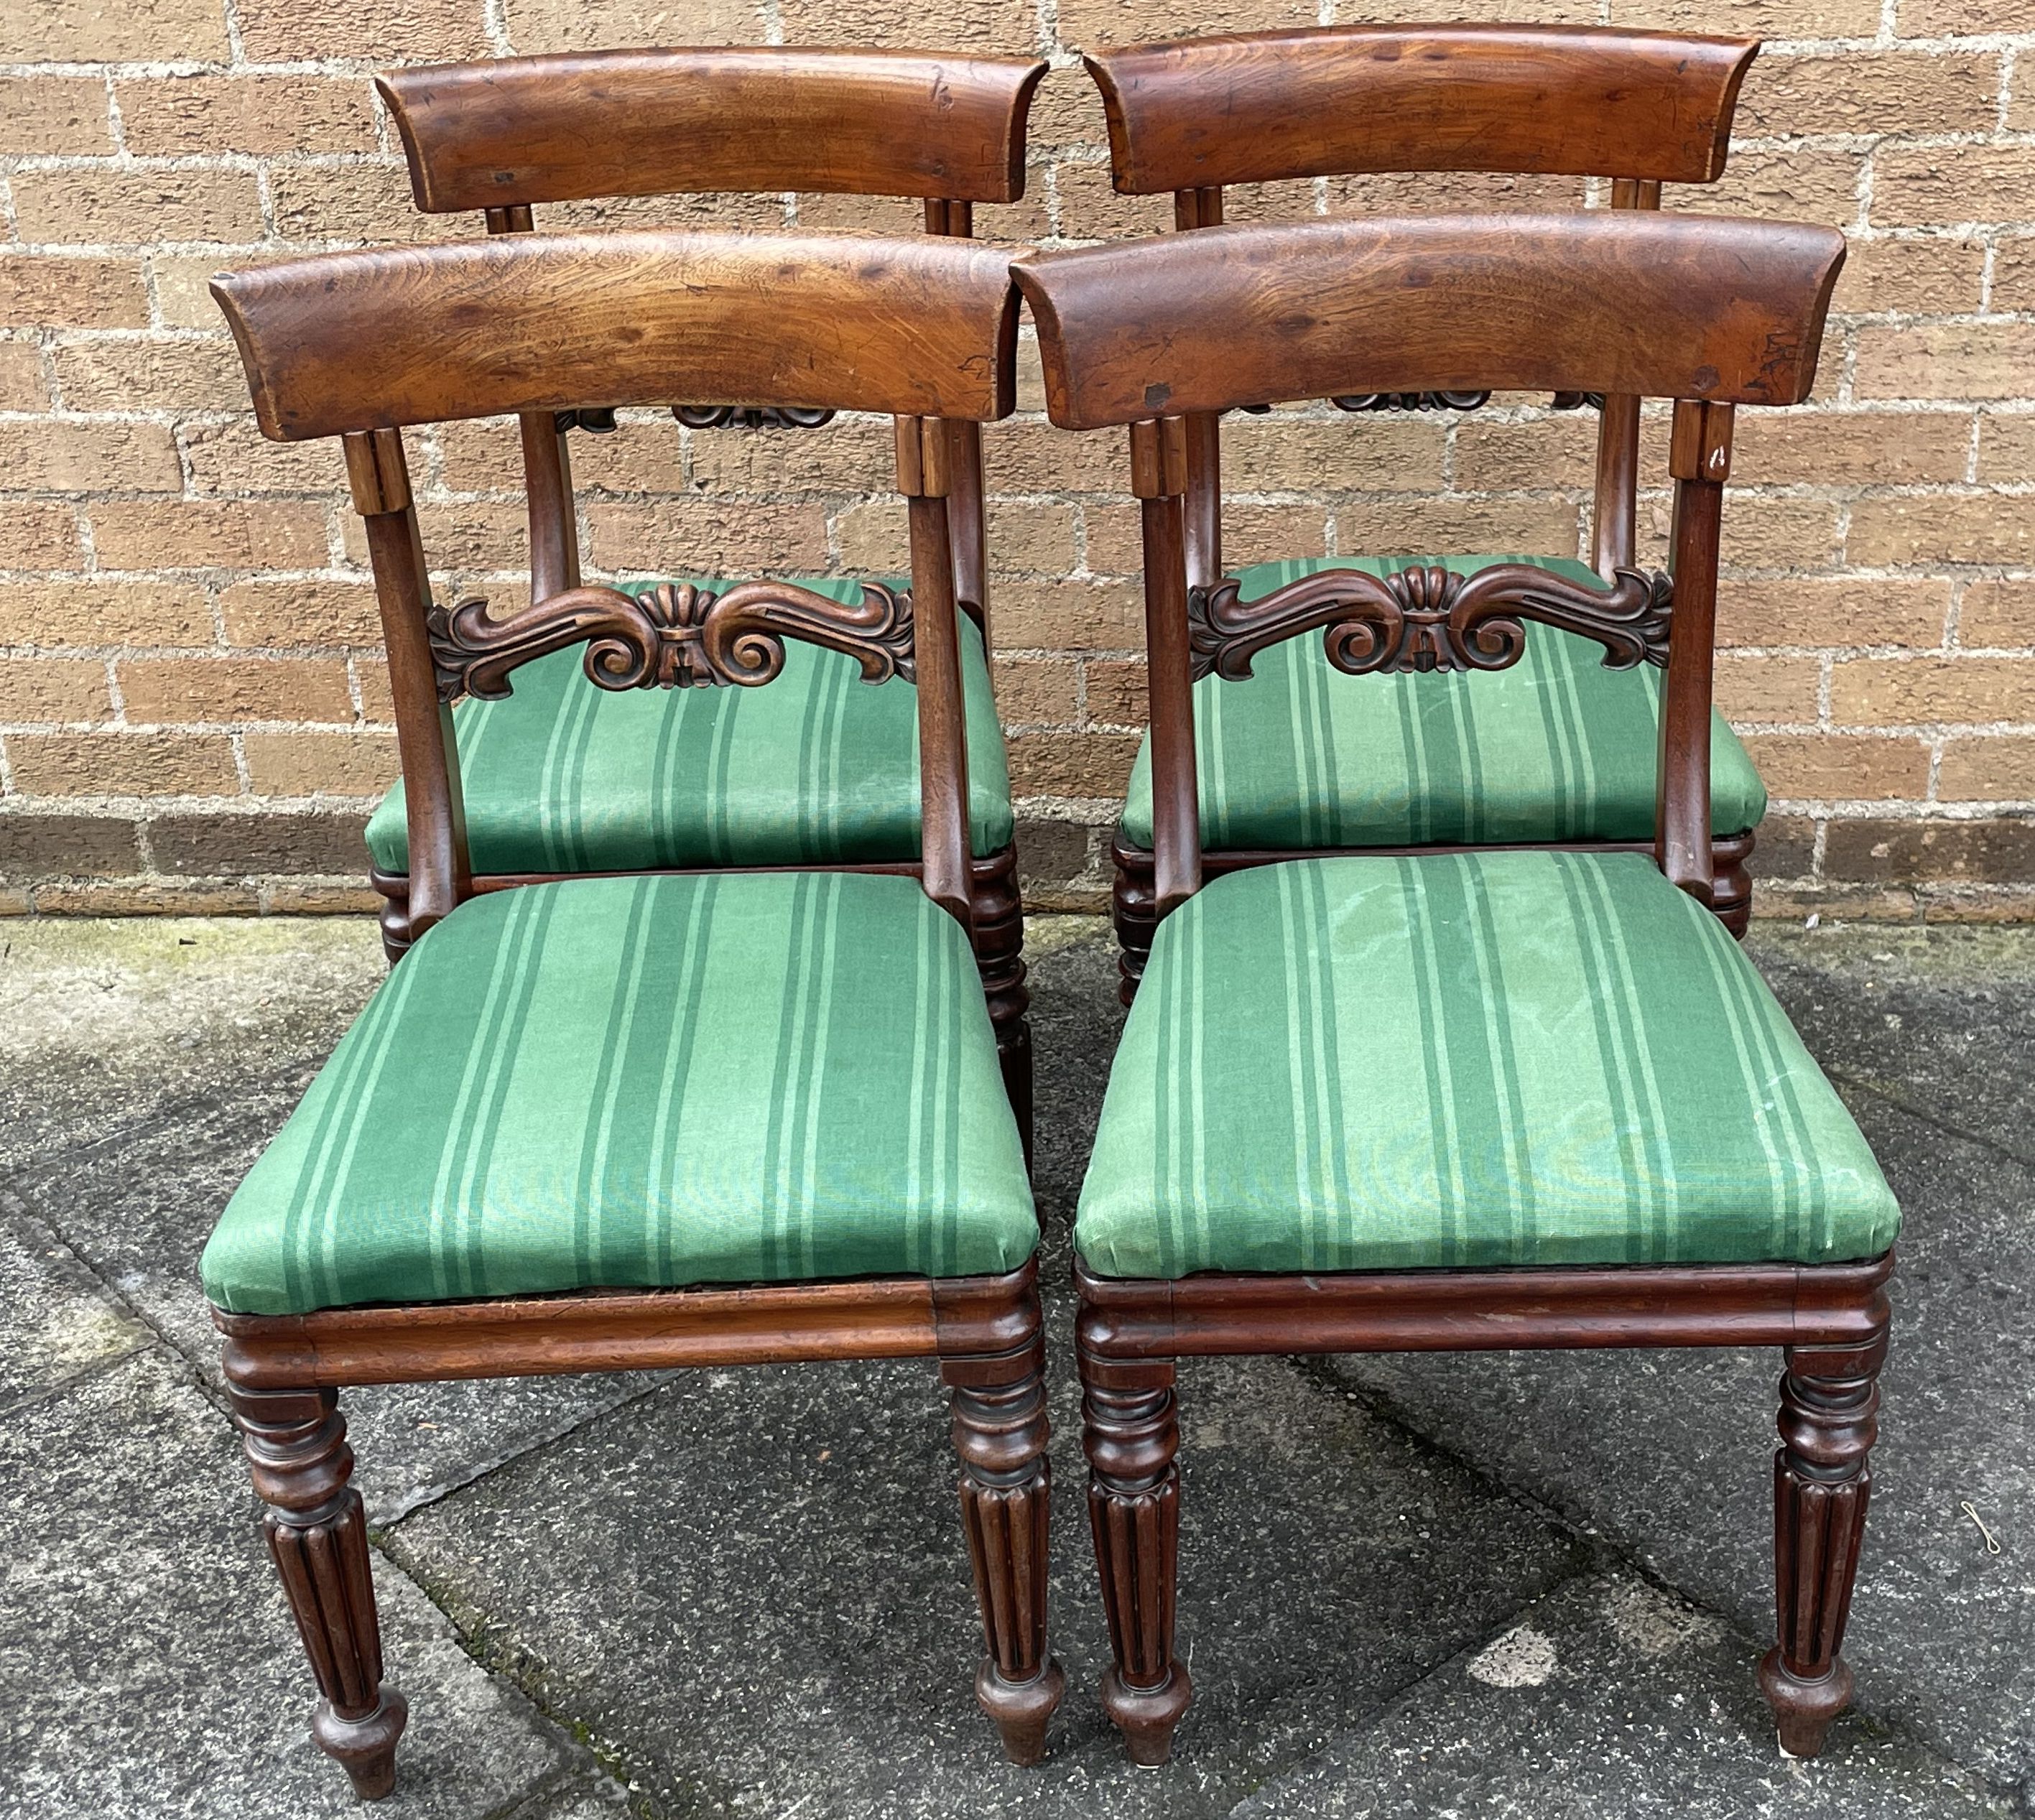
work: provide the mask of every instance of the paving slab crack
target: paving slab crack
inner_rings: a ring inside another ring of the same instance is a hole
[[[1770,1639],[1752,1635],[1728,1611],[1676,1584],[1603,1532],[1584,1526],[1572,1515],[1435,1435],[1386,1393],[1352,1386],[1331,1374],[1326,1357],[1296,1355],[1288,1361],[1298,1374],[1350,1400],[1394,1430],[1561,1533],[1592,1558],[1597,1574],[1610,1568],[1623,1572],[1722,1624],[1754,1651],[1763,1648]],[[1986,1788],[1991,1793],[2029,1811],[2026,1784],[2003,1782],[1949,1752],[1924,1735],[1871,1708],[1855,1702],[1853,1710],[1890,1736],[1896,1736]],[[1457,1656],[1430,1668],[1423,1682],[1445,1671]],[[1394,1694],[1394,1702],[1407,1698],[1417,1682]]]

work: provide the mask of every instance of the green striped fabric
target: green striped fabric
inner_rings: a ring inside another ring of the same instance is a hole
[[[469,901],[424,936],[382,985],[226,1209],[201,1262],[205,1292],[220,1308],[257,1314],[619,1286],[1005,1273],[1030,1255],[1036,1231],[1021,1147],[967,937],[905,876],[810,873],[641,877],[532,886]]]
[[[768,686],[601,690],[585,679],[582,646],[569,647],[515,671],[507,699],[461,702],[454,715],[472,865],[480,874],[623,871],[693,866],[792,865],[917,859],[920,852],[917,696],[911,682],[864,682],[854,658],[788,639],[784,672]],[[974,852],[984,856],[1010,844],[1013,825],[1006,759],[980,630],[964,619],[961,643]],[[371,818],[365,837],[375,867],[395,875],[408,871],[404,793],[399,782]],[[837,600],[859,600],[859,581],[836,577],[797,583]]]
[[[1605,670],[1602,646],[1575,635],[1529,622],[1523,657],[1506,671],[1349,675],[1333,668],[1318,633],[1288,641],[1258,655],[1247,680],[1202,679],[1193,690],[1203,845],[1210,851],[1646,839],[1653,835],[1661,671]],[[1593,571],[1575,561],[1504,555],[1299,559],[1247,568],[1238,576],[1247,601],[1317,570],[1337,567],[1379,574],[1435,564],[1465,575],[1499,562],[1527,562],[1601,587]],[[1712,829],[1721,836],[1753,828],[1765,813],[1766,794],[1745,750],[1721,716],[1712,716]],[[1135,761],[1122,827],[1130,845],[1152,846],[1149,740]]]
[[[1405,858],[1347,857],[1277,863],[1219,878],[1163,922],[1116,1057],[1075,1224],[1080,1255],[1104,1276],[1168,1279],[1198,1270],[1304,1272],[1508,1265],[1838,1261],[1877,1256],[1894,1239],[1898,1209],[1864,1140],[1756,972],[1716,919],[1638,855],[1516,852]]]

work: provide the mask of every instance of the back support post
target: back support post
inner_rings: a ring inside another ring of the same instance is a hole
[[[1673,535],[1674,606],[1659,728],[1656,815],[1656,860],[1670,881],[1708,905],[1713,893],[1710,835],[1710,739],[1715,607],[1723,487],[1729,472],[1734,410],[1731,405],[1680,400],[1675,405],[1669,464],[1676,484]]]
[[[1641,400],[1631,395],[1606,395],[1601,406],[1593,514],[1593,566],[1607,581],[1613,579],[1616,569],[1633,567],[1636,557],[1636,493]],[[1620,179],[1614,182],[1612,205],[1615,209],[1658,210],[1661,199],[1660,182]]]
[[[430,598],[426,566],[400,431],[381,430],[347,433],[341,439],[353,504],[363,518],[388,656],[406,799],[412,936],[419,935],[472,894],[472,880],[451,709],[440,698],[427,622]]]
[[[1187,427],[1183,418],[1173,417],[1134,422],[1129,427],[1133,491],[1141,502],[1143,525],[1144,581],[1152,744],[1151,754],[1155,873],[1155,916],[1161,919],[1200,889],[1201,865],[1189,635],[1184,497],[1188,487]]]

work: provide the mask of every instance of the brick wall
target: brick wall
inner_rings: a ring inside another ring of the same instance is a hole
[[[1745,422],[1727,522],[1720,701],[1751,743],[1777,800],[1762,842],[1765,907],[1901,917],[2035,912],[2035,15],[2028,0],[1414,0],[1378,13],[1337,0],[0,0],[0,910],[55,912],[335,908],[361,902],[359,824],[396,763],[371,592],[330,448],[268,446],[252,430],[236,360],[204,289],[212,270],[280,253],[472,231],[417,216],[368,77],[388,63],[656,41],[888,41],[1049,54],[1056,65],[1034,110],[1030,197],[981,216],[987,232],[1049,243],[1164,227],[1168,205],[1111,195],[1098,106],[1073,53],[1089,43],[1346,17],[1544,18],[1755,32],[1770,41],[1746,87],[1730,176],[1702,205],[1841,224],[1855,237],[1813,408]],[[1036,901],[1093,901],[1142,713],[1135,528],[1116,438],[1063,438],[1044,424],[1032,382],[1022,417],[989,434],[999,674]],[[1503,400],[1475,417],[1348,419],[1321,410],[1234,423],[1228,435],[1232,558],[1387,547],[1580,548],[1594,423]],[[614,438],[577,441],[583,537],[594,573],[901,567],[902,510],[884,501],[885,427],[856,421],[797,438],[689,431],[642,412]],[[427,544],[445,589],[513,598],[524,564],[511,436],[483,423],[413,438]],[[1572,199],[1576,185],[1388,180],[1233,196],[1232,213]],[[810,197],[788,211],[806,225],[908,224],[909,209]],[[698,204],[540,210],[551,224],[698,218]],[[1656,559],[1665,538],[1666,496],[1653,491],[1641,517]],[[774,200],[718,211],[761,225],[787,218]],[[1661,423],[1652,422],[1646,475],[1662,475]]]

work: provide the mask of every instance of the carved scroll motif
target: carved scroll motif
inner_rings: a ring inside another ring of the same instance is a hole
[[[782,408],[684,404],[669,407],[673,416],[682,424],[692,428],[735,427],[754,428],[813,428],[828,423],[836,414],[832,409],[788,407]],[[562,434],[576,427],[595,434],[612,433],[618,428],[614,408],[579,408],[554,412],[555,428]]]
[[[1464,577],[1435,566],[1380,577],[1352,570],[1326,570],[1302,577],[1247,604],[1234,578],[1188,593],[1192,675],[1246,679],[1256,654],[1285,638],[1321,626],[1330,662],[1347,673],[1502,669],[1516,662],[1524,650],[1524,620],[1532,619],[1592,639],[1605,647],[1607,668],[1666,663],[1672,598],[1671,577],[1620,569],[1612,589],[1601,590],[1530,565],[1504,563]]]
[[[671,412],[680,423],[692,429],[732,427],[754,428],[801,429],[822,427],[831,420],[836,412],[828,408],[784,407],[774,408],[723,405],[672,405]]]
[[[1489,390],[1465,392],[1422,391],[1335,396],[1329,400],[1337,408],[1349,413],[1398,410],[1476,410],[1489,401]]]
[[[911,596],[875,583],[863,583],[860,604],[851,605],[785,582],[743,582],[719,594],[686,584],[663,584],[639,596],[592,585],[560,592],[500,619],[490,618],[483,599],[431,610],[427,622],[441,698],[450,701],[463,694],[487,700],[508,696],[510,673],[522,664],[585,641],[584,666],[589,680],[604,689],[765,684],[781,673],[787,636],[856,657],[867,682],[914,678]]]

